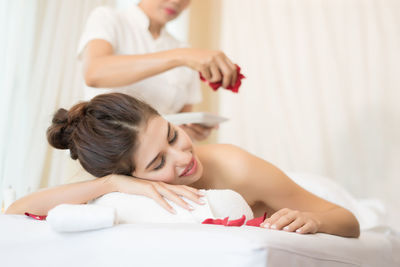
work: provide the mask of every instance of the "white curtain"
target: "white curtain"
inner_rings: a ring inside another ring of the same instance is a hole
[[[219,142],[234,143],[288,171],[298,171],[324,175],[334,179],[358,197],[377,197],[400,206],[400,40],[400,0],[273,0],[222,0],[221,49],[241,66],[246,77],[238,96],[226,91],[220,93],[220,113],[232,119],[220,127]]]
[[[82,78],[77,67],[76,46],[87,17],[92,9],[100,5],[114,5],[116,0],[92,0],[88,1],[74,0],[0,0],[0,79],[0,117],[1,127],[0,138],[1,142],[0,159],[0,183],[1,189],[11,186],[16,190],[19,197],[42,186],[59,184],[71,174],[68,154],[64,151],[56,151],[50,148],[46,141],[45,132],[50,123],[53,113],[60,107],[67,107],[81,99],[82,91]],[[0,190],[0,201],[2,196],[3,190]]]

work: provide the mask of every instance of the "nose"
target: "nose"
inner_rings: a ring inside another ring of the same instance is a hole
[[[186,166],[192,159],[192,152],[191,154],[190,150],[187,150],[176,148],[172,148],[170,154],[171,152],[171,156],[173,156],[176,164],[175,165],[180,167],[184,166],[185,168]]]
[[[179,174],[181,170],[185,169],[192,159],[193,156],[190,150],[185,150],[177,148],[171,148],[170,151],[170,157],[172,157],[174,161],[174,164],[176,167]]]
[[[183,6],[184,6],[190,1],[186,0],[170,0],[169,2],[174,4],[180,7]]]

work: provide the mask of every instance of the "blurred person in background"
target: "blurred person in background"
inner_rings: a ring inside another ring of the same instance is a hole
[[[147,102],[162,114],[167,114],[192,111],[193,104],[200,102],[202,98],[200,89],[199,72],[207,80],[211,82],[221,82],[223,88],[235,84],[237,77],[236,66],[223,52],[215,50],[188,48],[186,44],[179,41],[167,32],[165,25],[179,16],[190,4],[190,0],[143,0],[137,5],[135,4],[124,10],[116,10],[109,7],[98,7],[89,16],[78,47],[78,55],[83,64],[83,73],[85,82],[88,87],[84,93],[87,100],[98,94],[109,92],[120,92],[128,94]],[[189,124],[181,126],[191,138],[198,141],[206,139],[212,131],[213,127],[206,127],[199,124]]]

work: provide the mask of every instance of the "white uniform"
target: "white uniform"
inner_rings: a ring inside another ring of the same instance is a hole
[[[129,8],[124,10],[116,10],[109,7],[99,7],[94,10],[89,17],[87,22],[78,47],[78,54],[80,59],[83,51],[88,42],[95,39],[101,39],[105,40],[111,44],[116,54],[144,54],[151,53],[183,47],[187,46],[173,37],[163,28],[158,38],[154,39],[148,30],[149,22],[149,18],[137,5],[133,5]],[[111,89],[105,89],[85,87],[85,98],[89,99],[101,93],[114,92],[120,92],[128,94],[143,100],[155,108],[162,114],[176,113],[181,110],[185,104],[194,104],[200,102],[202,98],[200,88],[198,73],[187,67],[178,67],[127,86],[119,87]]]

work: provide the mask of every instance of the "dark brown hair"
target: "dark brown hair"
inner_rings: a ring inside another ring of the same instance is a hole
[[[57,111],[53,117],[52,124],[47,130],[47,138],[49,143],[54,147],[60,149],[70,149],[70,154],[72,159],[78,159],[84,169],[96,177],[101,177],[110,174],[118,174],[131,175],[135,168],[132,156],[137,146],[137,139],[139,131],[142,127],[146,126],[147,122],[152,116],[159,115],[158,112],[147,104],[127,95],[119,93],[112,93],[95,96],[91,101],[78,103],[68,111],[62,108]]]

